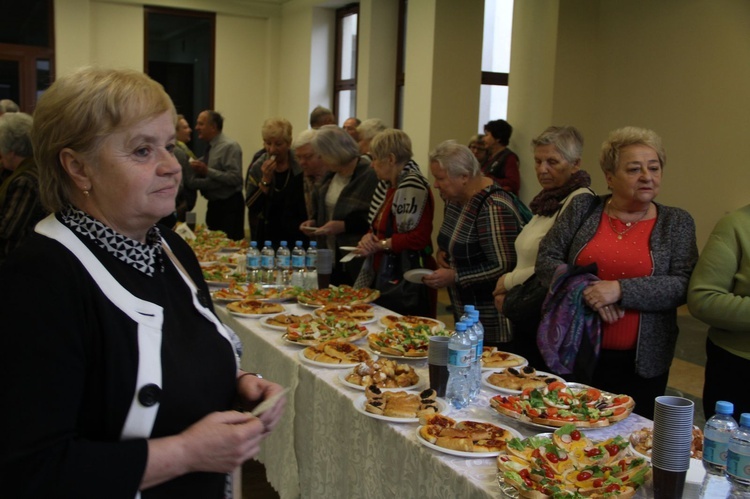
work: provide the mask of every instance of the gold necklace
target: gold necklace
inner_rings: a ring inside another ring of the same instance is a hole
[[[273,187],[276,192],[280,192],[284,190],[287,186],[290,178],[291,176],[291,167],[287,167],[287,173],[284,185],[280,188]]]
[[[608,219],[610,227],[615,234],[617,234],[617,239],[622,240],[625,235],[634,228],[639,222],[643,220],[648,213],[650,209],[650,203],[647,208],[641,215],[638,219],[632,222],[622,222],[627,228],[623,231],[618,231],[615,226],[612,220],[614,218],[611,214],[611,199],[607,204],[607,211]]]

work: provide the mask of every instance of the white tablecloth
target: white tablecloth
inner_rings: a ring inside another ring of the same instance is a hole
[[[262,373],[265,377],[291,389],[282,422],[264,444],[260,459],[266,466],[268,480],[283,498],[345,498],[420,497],[443,498],[496,498],[501,494],[496,479],[496,458],[465,458],[452,456],[425,447],[418,442],[416,435],[417,424],[396,424],[368,417],[355,409],[352,401],[364,393],[343,385],[337,376],[346,370],[315,367],[301,361],[298,355],[302,348],[282,341],[282,332],[262,326],[258,320],[230,315],[221,304],[215,304],[219,317],[239,335],[244,344],[243,369]],[[449,406],[445,414],[456,419],[484,420],[509,426],[528,436],[544,431],[503,417],[489,406],[489,400],[496,392],[483,387],[477,402],[459,412]],[[592,439],[599,440],[619,434],[625,436],[642,427],[651,425],[651,421],[634,414],[610,427],[585,431]],[[408,361],[426,383],[428,379],[426,360]],[[298,314],[310,311],[295,304],[284,304],[288,312]],[[376,306],[376,318],[388,311]],[[377,321],[367,326],[372,330],[379,330]]]

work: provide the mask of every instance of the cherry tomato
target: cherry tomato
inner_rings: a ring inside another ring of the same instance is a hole
[[[540,491],[544,494],[550,496],[554,495],[553,494],[552,490],[546,487],[543,487]]]
[[[584,481],[589,479],[593,476],[591,472],[587,471],[582,471],[577,475],[576,479],[579,481]]]
[[[576,441],[580,440],[581,436],[581,435],[580,431],[577,430],[573,430],[570,434],[571,439],[575,441]]]
[[[524,468],[519,471],[519,475],[523,478],[528,478],[530,477],[530,473],[528,469],[526,468]]]
[[[554,381],[548,385],[548,389],[549,391],[558,390],[566,387],[567,386],[563,383],[558,381]]]
[[[602,472],[611,472],[612,470],[612,468],[608,466],[605,466],[601,468]]]
[[[546,452],[545,456],[547,460],[553,463],[558,463],[559,461],[559,459],[557,455],[551,452],[547,453]]]
[[[604,480],[605,479],[599,478],[598,478],[594,480],[592,485],[596,488],[602,487]]]
[[[620,489],[620,485],[616,483],[613,483],[606,487],[605,492],[610,492],[619,491]]]
[[[616,454],[620,452],[620,451],[619,447],[615,444],[607,444],[609,445],[605,445],[605,448],[611,456],[615,456]]]
[[[553,479],[555,478],[554,472],[549,466],[545,465],[541,467],[545,473],[546,478]]]
[[[621,459],[618,463],[618,464],[623,471],[627,469],[627,462],[625,459]]]
[[[595,447],[586,451],[586,456],[589,457],[593,457],[597,456],[601,454],[601,451],[599,447]]]
[[[535,458],[539,458],[541,457],[541,453],[539,449],[538,448],[534,450],[531,455]]]

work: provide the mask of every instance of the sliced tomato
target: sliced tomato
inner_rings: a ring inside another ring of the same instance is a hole
[[[577,481],[584,481],[590,479],[593,475],[591,472],[587,471],[582,471],[576,476]]]
[[[603,486],[604,479],[600,478],[598,478],[594,480],[592,484],[594,488],[599,488]]]
[[[558,390],[565,388],[567,386],[563,383],[558,381],[553,381],[555,382],[550,383],[547,387],[549,391]]]
[[[620,485],[616,483],[613,483],[606,487],[605,492],[612,492],[619,491],[621,487],[620,486]]]
[[[573,430],[570,434],[571,439],[575,441],[579,441],[581,437],[581,435],[580,431],[576,430]]]

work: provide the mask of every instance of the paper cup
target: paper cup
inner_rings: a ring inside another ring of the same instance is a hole
[[[317,272],[319,275],[322,274],[330,275],[332,273],[333,265],[333,258],[334,254],[333,250],[329,249],[318,249],[317,254]]]
[[[651,459],[655,470],[659,469],[671,473],[682,473],[687,471],[690,465],[690,454],[692,439],[694,403],[690,400],[682,397],[664,396],[655,398],[652,454]]]
[[[439,397],[445,396],[449,374],[447,365],[448,363],[448,345],[451,338],[442,336],[431,336],[429,341],[428,356],[428,367],[430,382],[430,387],[434,389]]]

